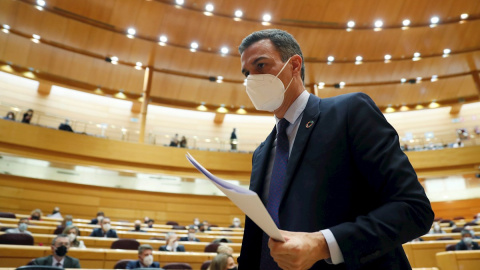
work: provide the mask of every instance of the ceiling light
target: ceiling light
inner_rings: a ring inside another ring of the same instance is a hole
[[[415,52],[413,56],[413,59],[411,60],[416,61],[420,60],[420,58],[421,54],[419,52]]]
[[[240,10],[236,10],[234,14],[235,14],[235,17],[239,18],[243,16],[243,12]]]
[[[217,110],[217,112],[222,113],[227,113],[228,111],[225,107],[224,103],[223,105],[222,103],[221,105]]]
[[[111,59],[112,63],[113,61],[118,62],[119,59],[117,58],[119,57],[113,56],[109,58]]]
[[[401,83],[404,83],[408,80],[405,78],[401,78],[400,82],[401,80]]]
[[[353,21],[349,21],[347,24],[347,25],[349,28],[353,28],[355,26],[355,22]]]
[[[47,3],[43,0],[37,0],[36,2],[38,6],[44,7],[46,4]]]
[[[159,38],[159,41],[165,43],[166,43],[168,39],[165,35],[161,35]]]
[[[438,81],[438,76],[436,75],[432,75],[431,79],[431,83],[432,82]]]
[[[431,18],[430,22],[433,24],[437,24],[439,21],[439,17],[435,16]]]
[[[247,84],[247,79],[244,79],[243,85],[246,86]]]
[[[460,18],[463,20],[467,19],[469,16],[467,13],[464,13],[460,15]]]
[[[246,114],[247,112],[244,108],[244,106],[242,106],[236,111],[238,115],[239,114]]]
[[[406,19],[402,21],[402,25],[406,27],[410,25],[411,21],[408,19]]]
[[[208,110],[207,107],[206,107],[204,102],[202,102],[201,105],[200,104],[197,108],[197,110],[203,111],[207,111]]]
[[[135,69],[140,70],[142,69],[142,63],[140,62],[136,62],[136,64]]]
[[[269,22],[272,18],[270,14],[264,14],[263,17],[263,21],[265,22]]]
[[[318,87],[319,89],[323,89],[325,85],[325,83],[324,82],[320,82],[319,84],[318,82]]]
[[[114,95],[114,97],[122,99],[125,99],[126,97],[126,96],[123,92],[123,90],[120,90],[119,92]]]
[[[333,62],[334,61],[334,57],[332,56],[328,56],[327,60],[330,62]]]
[[[344,83],[343,81],[339,83],[340,88],[343,88],[345,85],[345,81]]]
[[[179,5],[183,5],[184,4],[184,0],[176,0],[176,4]]]
[[[35,39],[39,40],[42,38],[38,35],[34,34],[31,36]]]
[[[391,55],[387,54],[384,56],[385,62],[389,62],[391,59],[392,58]]]
[[[197,42],[192,42],[191,45],[191,50],[192,52],[196,51],[196,50],[199,46]]]
[[[408,111],[409,109],[409,107],[405,105],[402,105],[400,109],[400,111]]]
[[[379,20],[376,20],[374,24],[375,28],[381,28],[383,25],[383,21]]]
[[[209,3],[207,4],[206,4],[205,9],[207,12],[211,12],[215,9],[214,8],[213,4]]]
[[[390,106],[392,105],[390,105],[386,108],[385,112],[387,113],[391,113],[395,112],[395,109]]]
[[[127,32],[128,34],[133,36],[134,35],[136,34],[136,30],[133,28],[128,28]]]
[[[224,54],[228,54],[229,50],[227,47],[222,47],[221,49],[221,53]]]
[[[217,76],[217,78],[216,82],[218,83],[222,83],[223,81],[223,76]]]
[[[416,79],[417,83],[421,82],[422,78],[423,77],[417,77]]]
[[[431,102],[428,106],[430,109],[431,107],[431,109],[440,107],[440,104],[436,102],[435,101],[435,100]]]
[[[4,24],[1,26],[5,29],[9,30],[10,28],[10,26],[6,24]]]
[[[451,50],[447,48],[443,50],[443,53],[446,54],[450,54],[451,52]]]
[[[423,105],[419,104],[417,105],[416,105],[415,109],[419,110],[424,108]]]
[[[361,56],[357,56],[356,59],[356,61],[362,61],[363,59],[363,57]]]

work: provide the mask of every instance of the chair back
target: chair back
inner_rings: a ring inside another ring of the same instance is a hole
[[[178,222],[174,221],[168,221],[167,220],[166,225],[174,225],[178,226],[180,224]]]
[[[455,227],[457,228],[453,228],[451,232],[454,233],[458,233],[462,231],[464,229],[461,227]]]
[[[111,249],[119,249],[134,250],[138,250],[138,248],[140,245],[140,244],[137,240],[133,239],[121,239],[114,241],[111,246]]]
[[[132,260],[127,259],[123,259],[121,260],[120,260],[115,264],[114,269],[126,269],[127,264]]]
[[[8,234],[4,234],[0,235],[0,244],[23,245],[34,245],[34,239],[30,234],[24,233],[6,233]]]
[[[218,248],[220,244],[218,243],[211,243],[209,244],[205,247],[204,252],[212,252],[216,253]]]
[[[206,260],[208,261],[203,262],[201,266],[201,270],[208,270],[209,267],[212,261],[210,260]]]
[[[163,266],[163,269],[174,269],[189,270],[193,270],[189,263],[168,263]]]
[[[441,237],[439,238],[435,239],[437,240],[454,240],[454,238],[452,237]]]
[[[56,228],[53,234],[57,235],[62,234],[64,229],[66,229],[62,226],[60,226]]]
[[[0,217],[3,218],[11,218],[15,219],[16,217],[14,213],[6,212],[0,212]]]
[[[17,270],[64,270],[63,268],[59,267],[44,265],[28,265],[26,266],[22,266],[15,269]]]
[[[446,251],[455,251],[456,249],[456,244],[450,244],[446,246]]]

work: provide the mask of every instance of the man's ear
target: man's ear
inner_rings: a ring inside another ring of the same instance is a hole
[[[290,62],[291,62],[293,67],[293,71],[292,71],[294,75],[297,75],[297,73],[300,77],[301,73],[302,63],[303,62],[301,56],[300,57],[297,53],[296,55],[292,56]]]

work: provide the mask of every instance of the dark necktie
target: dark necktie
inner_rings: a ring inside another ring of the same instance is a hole
[[[57,262],[56,265],[56,267],[62,267],[62,264],[59,262]]]
[[[289,152],[289,141],[286,133],[286,129],[290,123],[284,118],[279,122],[278,126],[275,155],[274,163],[271,176],[267,204],[267,209],[278,228],[279,226],[279,221],[278,212],[283,188],[285,181]],[[268,241],[269,237],[263,232],[262,244],[261,269],[279,269],[278,265],[275,263],[270,255],[270,251],[268,247]]]

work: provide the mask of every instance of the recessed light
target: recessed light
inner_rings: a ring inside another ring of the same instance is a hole
[[[381,28],[383,25],[383,21],[379,20],[377,20],[376,22],[375,20],[374,26],[377,28]]]
[[[136,30],[133,28],[128,28],[127,33],[130,35],[135,35],[136,34]]]
[[[165,35],[161,35],[159,38],[159,41],[165,43],[166,43],[168,39]]]
[[[451,52],[451,50],[447,48],[443,50],[443,53],[446,54],[450,54]]]
[[[469,16],[467,13],[464,13],[460,15],[460,18],[463,20],[467,19]]]
[[[236,10],[235,13],[235,17],[239,18],[243,16],[243,12],[240,10]]]
[[[229,51],[230,50],[226,47],[222,47],[221,49],[221,53],[223,54],[227,54]]]
[[[44,7],[46,4],[47,3],[43,0],[38,0],[36,1],[37,5],[38,5],[42,7]]]
[[[347,25],[349,28],[353,28],[355,26],[355,22],[353,21],[349,21],[347,24]]]
[[[439,17],[435,16],[431,18],[430,22],[433,24],[437,24],[439,21]]]
[[[411,22],[409,19],[405,19],[404,21],[403,19],[402,25],[405,26],[409,26]]]
[[[197,49],[199,46],[197,42],[192,42],[191,45],[192,50],[193,49]]]
[[[207,4],[206,4],[205,9],[207,12],[211,12],[215,9],[214,8],[213,4],[209,3]]]
[[[386,60],[390,60],[391,59],[391,55],[387,54],[384,56],[385,61]]]
[[[330,62],[333,62],[334,61],[334,57],[332,56],[328,56],[327,60]]]
[[[269,22],[272,18],[270,14],[264,14],[263,17],[263,21],[265,22]]]
[[[176,4],[179,5],[183,5],[184,4],[184,0],[176,0]]]

